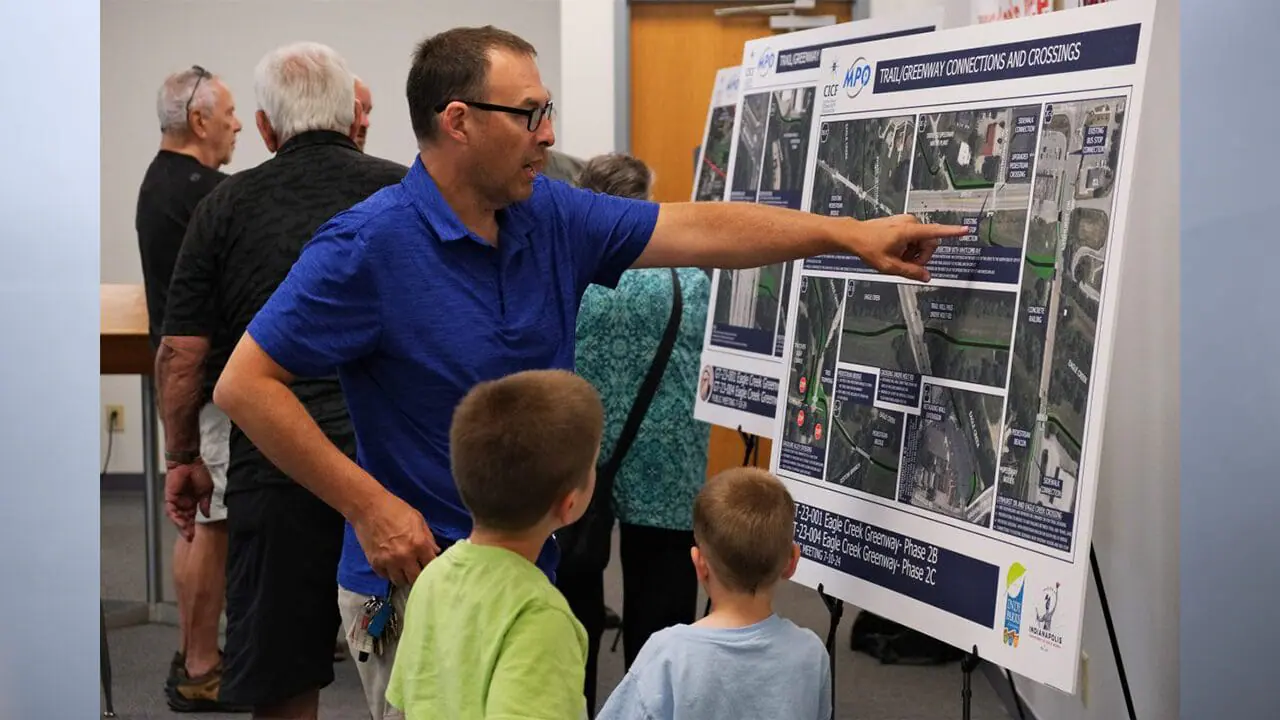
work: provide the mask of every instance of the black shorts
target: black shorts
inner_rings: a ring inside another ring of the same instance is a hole
[[[342,516],[305,489],[296,485],[277,485],[226,495],[228,540],[226,600],[227,629],[220,699],[230,704],[260,706],[273,704],[329,685],[334,681],[333,655],[341,621],[337,601],[337,570],[343,543],[344,522]]]

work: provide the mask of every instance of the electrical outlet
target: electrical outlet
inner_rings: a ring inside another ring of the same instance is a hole
[[[1088,708],[1089,698],[1089,657],[1087,653],[1082,651],[1080,658],[1080,695],[1082,706]]]
[[[108,432],[123,433],[125,429],[125,417],[123,405],[105,405],[104,410],[103,423],[105,428]]]

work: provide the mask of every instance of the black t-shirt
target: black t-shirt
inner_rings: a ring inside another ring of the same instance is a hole
[[[191,216],[199,202],[229,175],[205,166],[191,156],[161,149],[150,164],[143,178],[138,197],[135,220],[149,319],[149,333],[153,347],[158,347],[166,308],[167,293],[176,260]]]
[[[210,394],[231,353],[249,323],[288,274],[304,246],[323,223],[385,187],[398,183],[408,173],[408,167],[362,153],[350,139],[337,132],[313,131],[290,138],[270,161],[233,175],[205,198],[192,217],[174,272],[164,326],[164,335],[208,337],[211,343],[205,376],[205,391]],[[355,438],[337,377],[295,380],[291,388],[328,437],[351,458],[355,456]],[[262,485],[292,482],[269,463],[237,427],[232,428],[227,492],[232,493]]]

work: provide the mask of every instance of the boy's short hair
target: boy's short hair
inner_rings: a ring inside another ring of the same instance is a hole
[[[604,410],[598,394],[589,382],[574,374],[560,369],[518,372],[497,380],[479,383],[465,396],[453,414],[450,436],[451,469],[462,500],[478,524],[489,529],[513,532],[533,528],[568,492],[586,485],[602,438]]]
[[[762,469],[745,467],[726,470],[709,479],[695,500],[693,512],[694,537],[699,549],[720,582],[727,590],[752,594],[777,582],[788,565],[793,552],[795,503],[780,479]]]

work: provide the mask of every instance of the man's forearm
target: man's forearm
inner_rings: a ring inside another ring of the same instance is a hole
[[[836,241],[835,228],[842,222],[851,226],[857,221],[847,218],[834,218],[756,204],[719,202],[663,203],[653,235],[659,242],[651,242],[635,267],[707,266],[729,269],[754,267],[846,250]]]
[[[287,385],[279,379],[250,372],[243,372],[237,368],[234,355],[215,388],[214,401],[278,469],[350,520],[357,516],[384,491],[378,482],[331,442]]]
[[[199,412],[204,402],[203,389],[204,371],[209,345],[208,338],[188,337],[165,337],[157,353],[155,370],[160,406],[160,415],[164,430],[166,452],[200,452]]]

